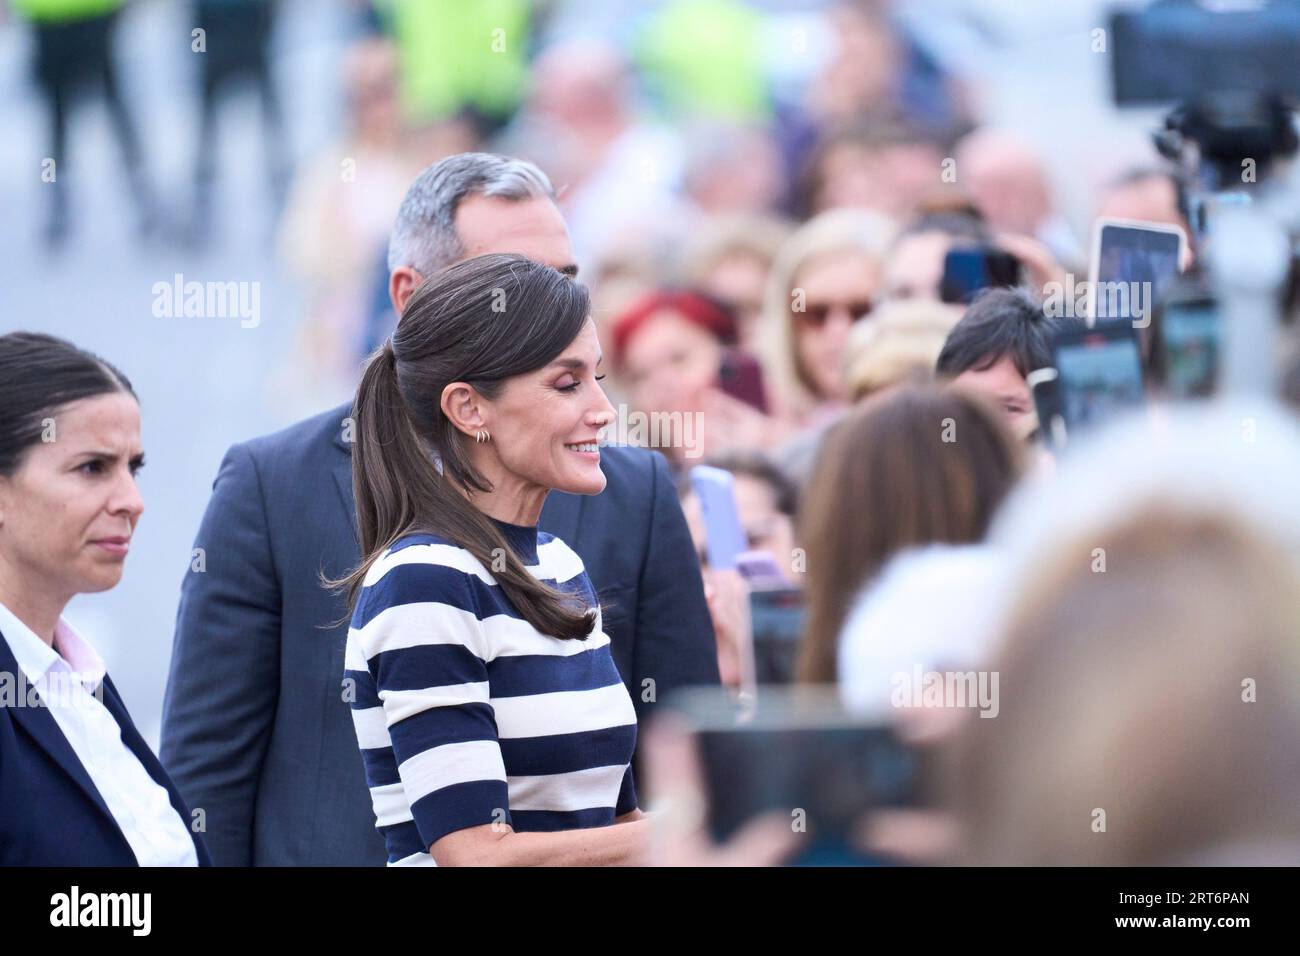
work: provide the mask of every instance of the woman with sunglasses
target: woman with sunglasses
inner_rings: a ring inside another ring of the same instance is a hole
[[[797,230],[784,244],[773,265],[769,281],[761,339],[766,372],[778,413],[797,429],[821,426],[847,408],[844,359],[850,328],[869,316],[880,295],[882,263],[896,230],[893,221],[880,214],[860,209],[837,209],[819,215]]]

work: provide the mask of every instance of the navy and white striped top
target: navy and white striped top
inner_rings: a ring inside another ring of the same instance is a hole
[[[593,588],[579,557],[561,540],[534,528],[494,522],[533,575],[581,598],[598,613],[595,629],[586,640],[563,640],[539,633],[519,615],[487,568],[467,551],[436,536],[415,533],[402,538],[369,569],[351,621],[346,648],[346,678],[353,682],[352,714],[380,833],[386,838],[389,865],[433,865],[427,848],[449,832],[485,824],[508,824],[516,831],[552,831],[608,825],[637,806],[630,763],[636,739],[636,713],[612,657]]]

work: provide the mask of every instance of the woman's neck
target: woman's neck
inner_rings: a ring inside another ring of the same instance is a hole
[[[534,485],[525,485],[512,475],[485,475],[492,490],[487,492],[475,490],[464,492],[474,507],[488,516],[504,523],[525,526],[537,526],[548,489]]]
[[[505,523],[524,526],[537,526],[549,489],[528,481],[505,469],[494,456],[480,455],[475,465],[492,490],[487,492],[474,490],[468,496],[473,506],[490,517]]]
[[[55,629],[69,599],[59,599],[47,594],[41,589],[20,578],[0,556],[0,601],[9,611],[48,645],[53,646]]]
[[[538,523],[548,489],[538,489],[535,493],[525,496],[504,496],[498,486],[491,492],[486,493],[475,491],[470,498],[472,504],[479,510],[490,517],[508,524],[535,527]]]

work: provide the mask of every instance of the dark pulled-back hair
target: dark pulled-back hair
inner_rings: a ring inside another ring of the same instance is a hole
[[[15,332],[0,336],[0,477],[11,477],[21,466],[28,449],[41,442],[46,420],[57,416],[58,411],[71,403],[105,394],[124,392],[135,397],[131,383],[123,373],[108,362],[62,338],[34,332]]]
[[[1009,358],[1023,377],[1052,363],[1051,341],[1055,332],[1073,325],[1071,320],[1047,317],[1041,303],[1025,288],[992,288],[979,293],[947,337],[936,363],[936,373],[943,377],[954,377],[968,370],[983,371],[1004,358]]]
[[[463,547],[488,568],[497,554],[505,556],[505,567],[492,573],[515,608],[539,632],[561,638],[585,638],[594,626],[595,612],[575,604],[573,598],[535,578],[486,514],[474,507],[468,495],[492,490],[488,481],[472,466],[465,443],[471,440],[452,424],[440,407],[443,389],[452,382],[466,382],[489,400],[498,396],[509,378],[540,369],[559,356],[580,332],[590,313],[587,290],[552,268],[517,255],[493,254],[469,259],[441,271],[421,285],[408,302],[392,339],[368,359],[353,409],[356,439],[351,460],[363,562],[338,584],[346,587],[353,609],[369,567],[402,536],[416,532],[434,534]]]

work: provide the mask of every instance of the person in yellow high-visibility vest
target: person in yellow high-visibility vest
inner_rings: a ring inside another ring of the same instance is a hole
[[[526,0],[477,0],[471,5],[458,0],[377,0],[376,5],[392,33],[399,57],[401,103],[406,120],[417,128],[459,115],[471,114],[484,132],[499,127],[513,115],[523,97],[527,78],[532,26],[531,4]]]

